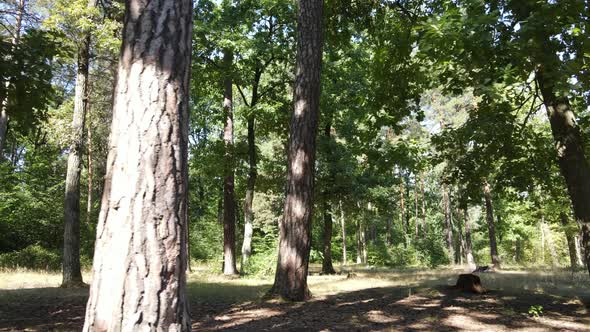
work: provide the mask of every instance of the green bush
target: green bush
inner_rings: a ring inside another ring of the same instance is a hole
[[[278,254],[276,249],[270,250],[253,254],[249,259],[244,267],[242,267],[242,272],[245,274],[254,276],[259,277],[266,277],[271,276],[274,274],[276,267]]]
[[[50,251],[38,245],[31,245],[21,250],[8,253],[0,254],[0,267],[5,268],[21,268],[36,269],[56,271],[61,270],[62,264],[61,255],[52,251]]]

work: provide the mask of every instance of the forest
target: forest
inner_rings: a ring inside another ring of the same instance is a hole
[[[228,330],[383,331],[387,330],[590,331],[590,2],[581,0],[12,0],[0,0],[0,331],[211,331]]]

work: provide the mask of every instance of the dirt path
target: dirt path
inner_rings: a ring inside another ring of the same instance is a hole
[[[399,276],[381,274],[366,288],[346,291],[347,287],[356,288],[352,282],[344,277],[315,281],[316,297],[307,303],[283,303],[276,301],[260,301],[253,295],[245,295],[251,300],[208,296],[198,290],[191,292],[191,307],[194,331],[391,331],[510,331],[590,331],[589,297],[559,296],[549,292],[505,289],[493,290],[483,295],[467,295],[448,288],[448,276],[441,276],[407,286],[382,287],[379,280],[391,280]],[[0,290],[0,331],[78,331],[82,328],[86,299],[86,290],[68,290],[56,288],[37,288],[33,289]],[[195,285],[201,289],[215,288],[233,293],[237,290],[247,291],[251,288],[250,294],[259,294],[266,286],[233,285],[232,281],[225,283]],[[531,305],[542,306],[542,316],[530,317],[528,312]],[[331,290],[323,292],[321,286],[339,284],[338,292]],[[364,280],[362,276],[355,279]],[[490,278],[489,283],[495,284]]]

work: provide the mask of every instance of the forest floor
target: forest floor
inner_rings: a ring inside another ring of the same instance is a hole
[[[346,266],[343,274],[332,276],[321,276],[316,273],[317,267],[313,267],[309,282],[313,299],[302,304],[260,299],[272,283],[272,279],[238,278],[225,278],[213,273],[207,266],[198,266],[189,278],[193,330],[200,331],[232,330],[239,331],[456,331],[590,331],[590,280],[584,272],[514,270],[480,274],[483,284],[489,291],[482,295],[472,295],[459,292],[450,288],[462,271],[458,269],[418,270],[388,270]],[[0,331],[79,331],[83,324],[87,289],[57,289],[61,278],[58,274],[21,271],[0,271]],[[532,306],[541,306],[538,317],[529,313]]]

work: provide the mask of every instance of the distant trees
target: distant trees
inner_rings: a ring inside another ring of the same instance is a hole
[[[298,4],[296,76],[294,90],[294,110],[291,120],[288,148],[288,163],[287,186],[283,218],[280,222],[279,251],[274,283],[271,292],[289,300],[299,301],[308,299],[311,295],[307,285],[308,266],[311,242],[311,222],[313,207],[314,175],[320,96],[320,78],[322,59],[323,35],[323,0],[299,0]]]
[[[94,262],[94,273],[83,331],[106,330],[138,330],[145,329],[179,331],[191,330],[186,294],[187,238],[188,152],[189,74],[191,51],[192,1],[157,0],[148,3],[136,0],[126,2],[127,12],[124,24],[122,49],[120,59],[105,187],[98,226]]]

